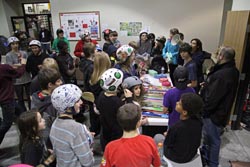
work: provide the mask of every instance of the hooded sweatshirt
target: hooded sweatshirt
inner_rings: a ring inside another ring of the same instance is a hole
[[[93,72],[93,61],[88,59],[84,57],[81,60],[79,67],[79,68],[83,73],[84,90],[86,91],[90,91],[90,83],[89,83],[91,76]]]
[[[42,132],[42,134],[47,146],[50,147],[51,147],[51,144],[49,140],[49,135],[52,124],[57,116],[57,111],[53,106],[51,100],[51,96],[49,95],[45,96],[40,92],[35,92],[32,96],[31,109],[35,109],[34,108],[38,109],[44,119],[45,119],[46,127]]]

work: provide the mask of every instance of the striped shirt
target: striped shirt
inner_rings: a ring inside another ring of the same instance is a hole
[[[72,119],[63,119],[57,118],[54,122],[51,129],[50,136],[51,141],[53,146],[54,153],[56,157],[57,161],[57,166],[60,167],[83,167],[81,166],[87,167],[92,166],[94,162],[94,158],[92,152],[90,148],[90,140],[92,140],[92,138],[87,131],[85,126],[81,124],[76,122]]]

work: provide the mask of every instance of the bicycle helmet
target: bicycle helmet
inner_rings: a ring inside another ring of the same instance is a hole
[[[73,84],[66,84],[58,87],[54,90],[51,96],[51,101],[54,108],[60,113],[64,113],[66,112],[70,114],[74,114],[75,113],[74,108],[75,103],[80,100],[82,93],[81,89],[77,86]],[[68,110],[69,109],[71,110]]]
[[[87,36],[91,35],[90,34],[88,30],[86,30],[84,31],[82,33],[82,30],[79,34],[79,36],[81,39],[86,37]]]
[[[11,36],[13,37],[9,37],[8,40],[8,47],[11,43],[15,42],[19,42],[19,39],[17,37]]]
[[[29,46],[34,46],[32,45],[36,46],[41,47],[41,45],[40,41],[36,40],[32,40],[29,44]]]
[[[126,61],[127,59],[127,58],[131,56],[134,50],[131,46],[127,45],[123,45],[119,48],[118,48],[116,53],[118,61],[121,62],[121,63]]]
[[[106,29],[102,32],[103,34],[103,38],[106,40],[110,39],[109,38],[109,34],[113,31],[110,29]]]
[[[142,35],[143,34],[149,35],[148,34],[147,30],[141,30],[139,34],[140,39]]]
[[[113,68],[106,70],[101,76],[100,82],[100,86],[101,86],[103,90],[113,92],[117,91],[117,89],[120,85],[122,83],[123,77],[123,72],[121,70],[114,68]]]
[[[131,77],[126,78],[123,82],[122,84],[123,88],[131,89],[133,87],[137,85],[141,85],[142,83],[142,82],[139,78],[135,76],[131,76]]]

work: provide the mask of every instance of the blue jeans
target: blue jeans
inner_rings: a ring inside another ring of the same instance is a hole
[[[207,119],[203,119],[203,124],[202,135],[203,139],[202,148],[201,150],[207,163],[208,163],[209,167],[218,167],[219,163],[219,158],[220,146],[221,142],[220,135],[223,129],[223,127],[220,127],[216,125],[212,122],[210,118],[205,118]]]
[[[50,43],[43,43],[41,44],[42,50],[45,54],[46,53],[48,52],[49,54],[51,50]]]
[[[14,102],[14,101],[10,102],[4,104],[0,104],[1,105],[3,120],[1,121],[0,128],[0,144],[1,144],[5,135],[10,128],[14,120],[15,107]]]

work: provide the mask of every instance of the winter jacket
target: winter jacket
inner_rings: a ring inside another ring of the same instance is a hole
[[[84,41],[80,40],[79,40],[76,45],[75,47],[74,54],[76,57],[81,57],[81,53],[83,52]],[[96,45],[98,44],[98,42],[94,40],[91,40],[92,43]]]
[[[85,58],[84,56],[83,59],[81,59],[79,67],[80,71],[84,72],[83,73],[83,79],[84,87],[84,91],[90,91],[90,83],[89,83],[91,76],[93,72],[93,61]]]
[[[21,77],[25,71],[25,65],[23,65],[17,69],[15,69],[11,66],[7,64],[0,64],[0,99],[0,103],[2,104],[7,103],[13,100],[14,100],[14,92],[13,79],[19,77]]]
[[[44,119],[45,119],[46,127],[42,132],[42,137],[43,137],[46,144],[49,148],[52,147],[49,139],[49,135],[51,127],[53,123],[57,116],[57,111],[53,106],[51,100],[51,96],[49,95],[45,96],[39,91],[40,92],[35,92],[32,96],[31,109],[32,109],[36,108],[41,114]]]
[[[235,61],[231,61],[223,64],[218,64],[214,66],[214,67],[208,75],[208,77],[202,90],[202,95],[204,102],[203,117],[206,118],[210,118],[215,125],[224,127],[227,123],[229,118],[231,109],[236,93],[238,85],[239,77],[239,72],[235,65]]]

